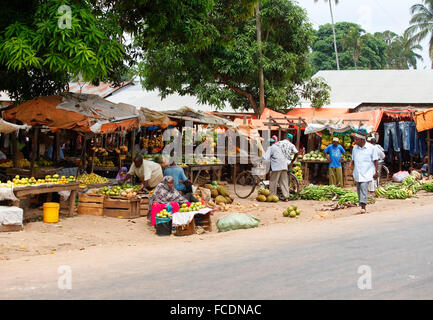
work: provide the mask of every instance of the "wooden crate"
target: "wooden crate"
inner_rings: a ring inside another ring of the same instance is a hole
[[[140,199],[139,208],[140,216],[143,217],[144,217],[148,215],[148,209],[150,200],[147,196],[146,198],[142,198]]]
[[[135,198],[130,199],[117,197],[116,198],[110,197],[106,197],[104,200],[104,216],[113,217],[119,218],[132,219],[140,217],[139,204],[139,199]]]
[[[196,214],[194,218],[194,222],[196,226],[204,227],[202,228],[205,230],[211,232],[212,230],[212,224],[211,217],[211,213],[206,213],[208,214]]]
[[[175,235],[178,236],[186,236],[191,235],[196,233],[195,227],[195,223],[194,218],[188,225],[184,226],[176,226],[176,230]]]
[[[90,215],[101,216],[103,215],[104,205],[104,195],[100,195],[80,193],[78,197],[79,200],[78,205],[78,214],[81,215]]]

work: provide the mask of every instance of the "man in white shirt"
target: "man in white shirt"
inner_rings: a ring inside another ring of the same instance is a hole
[[[126,182],[130,177],[137,176],[140,180],[142,188],[151,189],[155,188],[163,179],[163,172],[161,166],[157,163],[152,161],[144,160],[140,154],[134,159],[134,163],[131,166],[129,171],[125,179]]]
[[[352,152],[352,160],[349,167],[353,168],[353,176],[356,183],[357,191],[362,214],[366,213],[366,207],[368,200],[368,186],[371,181],[377,179],[378,173],[378,161],[379,159],[377,149],[371,144],[366,141],[367,135],[359,132],[354,135],[355,145]]]
[[[288,168],[288,163],[286,158],[281,149],[276,144],[274,139],[270,139],[271,144],[263,157],[264,160],[270,160],[271,171],[270,174],[269,190],[271,195],[277,195],[277,187],[279,183],[284,199],[281,200],[288,201],[289,197]]]

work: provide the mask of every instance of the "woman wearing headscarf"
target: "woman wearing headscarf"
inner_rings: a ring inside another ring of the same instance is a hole
[[[158,184],[152,196],[152,200],[155,202],[169,204],[167,203],[176,202],[181,204],[189,201],[179,193],[179,191],[174,188],[174,178],[170,176],[163,177],[162,183]]]

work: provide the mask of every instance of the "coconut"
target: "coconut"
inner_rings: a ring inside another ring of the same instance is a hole
[[[267,200],[265,196],[264,195],[261,195],[257,196],[256,200],[260,202],[265,202]]]
[[[219,194],[217,190],[216,189],[212,189],[211,192],[211,194],[212,198],[216,198]]]
[[[266,199],[267,202],[273,202],[273,197],[274,196],[268,195]]]
[[[267,197],[268,196],[270,195],[270,191],[267,189],[262,189],[260,194],[261,194]]]

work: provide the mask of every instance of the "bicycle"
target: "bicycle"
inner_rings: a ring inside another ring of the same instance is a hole
[[[377,179],[377,185],[379,186],[383,186],[389,182],[390,172],[387,166],[382,163],[381,162],[381,167],[379,170],[379,175]]]
[[[265,168],[262,165],[254,167],[252,170],[247,170],[242,172],[236,177],[234,186],[234,190],[236,194],[239,198],[244,199],[248,198],[255,190],[257,186],[265,188],[268,188],[268,184],[264,179],[266,172]],[[290,195],[289,198],[291,198],[298,195],[300,190],[300,183],[296,176],[291,172],[290,168],[288,172],[289,178],[289,191]]]

